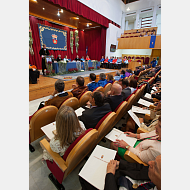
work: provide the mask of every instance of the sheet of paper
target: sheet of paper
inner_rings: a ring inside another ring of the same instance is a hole
[[[156,87],[155,86],[151,88],[154,90],[157,91]]]
[[[148,114],[150,114],[150,110],[141,108],[136,106],[132,106],[132,111],[135,113]]]
[[[111,160],[115,158],[116,152],[115,150],[110,149],[97,145],[89,158],[83,167],[79,174],[79,176],[80,176],[90,183],[92,185],[98,189],[102,190],[104,189],[106,172],[107,170],[107,165],[110,161]]]
[[[152,105],[154,104],[150,102],[142,99],[140,98],[138,102],[138,103],[143,105],[147,107],[150,107],[148,106]]]
[[[43,127],[41,127],[41,129],[49,139],[51,139],[55,136],[54,135],[52,131],[56,130],[56,122],[53,122]]]
[[[77,116],[81,116],[83,111],[85,110],[85,109],[81,107],[77,109],[76,108],[75,112]]]
[[[133,113],[132,110],[129,110],[128,112],[129,114],[138,126],[140,127],[140,123],[139,119],[136,115],[136,114]]]
[[[136,138],[126,136],[126,134],[123,134],[125,133],[115,128],[113,128],[112,131],[105,136],[106,138],[114,142],[115,141],[117,140],[115,139],[123,140],[127,143],[132,147],[133,147],[137,140]]]
[[[150,99],[152,99],[151,94],[147,93],[143,96]]]

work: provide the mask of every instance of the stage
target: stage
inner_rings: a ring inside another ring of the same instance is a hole
[[[89,74],[91,73],[95,73],[96,75],[96,81],[100,80],[99,79],[99,74],[101,73],[105,73],[107,77],[107,74],[112,74],[114,77],[117,70],[109,69],[98,69],[100,70],[88,71],[81,72],[75,73],[73,73],[62,75],[53,76],[49,77],[41,75],[40,76],[38,79],[37,84],[29,84],[29,101],[44,97],[52,94],[55,88],[54,87],[55,82],[57,79],[61,79],[65,81],[65,91],[67,90],[71,90],[72,88],[72,84],[76,84],[75,83],[77,76],[81,76],[84,77],[85,81],[85,85],[86,85],[90,82],[89,79]],[[71,78],[72,76],[72,80]]]

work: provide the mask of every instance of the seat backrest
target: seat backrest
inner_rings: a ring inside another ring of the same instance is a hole
[[[85,133],[78,137],[69,147],[65,153],[66,154],[63,157],[66,162],[67,168],[66,172],[65,170],[64,179],[65,179],[70,172],[83,160],[86,155],[90,153],[96,144],[98,135],[98,131],[95,129],[91,129],[93,128],[86,130]],[[65,156],[66,155],[67,153],[67,156]]]
[[[32,142],[41,137],[44,135],[45,135],[41,129],[41,127],[45,126],[46,125],[55,121],[55,118],[58,111],[58,108],[54,106],[45,106],[36,112],[32,117],[30,121],[30,129],[31,127],[30,134],[30,141]]]
[[[98,87],[93,90],[93,92],[98,91],[104,92],[104,88],[101,86]]]
[[[114,126],[114,121],[116,117],[116,113],[114,112],[110,112],[104,116],[98,123],[95,128],[98,132],[98,136],[97,145],[100,141],[100,140],[108,134]]]
[[[90,98],[90,94],[93,92],[89,91],[85,91],[87,92],[83,93],[79,100],[79,107],[83,106],[84,105],[88,102]]]
[[[104,95],[106,95],[109,90],[110,92],[112,85],[111,83],[107,83],[104,87]]]
[[[67,106],[71,107],[75,110],[79,108],[79,100],[75,97],[71,97],[67,99],[61,104],[61,106],[60,107],[64,105]]]

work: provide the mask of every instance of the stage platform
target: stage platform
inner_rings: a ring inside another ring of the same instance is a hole
[[[41,75],[40,76],[38,79],[38,80],[37,84],[29,84],[29,101],[30,101],[47,96],[52,94],[54,90],[54,86],[55,82],[57,79],[61,79],[65,81],[65,90],[69,90],[72,89],[72,84],[76,84],[75,83],[77,76],[81,76],[84,77],[85,81],[85,85],[86,85],[90,82],[89,79],[89,74],[91,73],[95,73],[96,75],[96,81],[100,80],[99,79],[99,74],[101,73],[105,73],[106,75],[110,73],[111,74],[114,76],[117,70],[109,69],[99,69],[101,70],[89,71],[82,72],[67,74],[63,75],[59,75],[50,77],[48,77]],[[70,76],[73,78],[71,79],[64,79],[64,77],[68,77]]]

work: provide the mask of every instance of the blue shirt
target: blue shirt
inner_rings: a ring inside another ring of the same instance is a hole
[[[85,61],[82,57],[81,60],[82,61],[84,62]]]
[[[98,87],[98,83],[94,81],[92,81],[92,82],[87,84],[89,91],[93,91],[94,89]]]
[[[107,80],[105,79],[103,80],[99,80],[98,82],[98,86],[102,86],[103,87],[107,84]]]
[[[121,74],[123,75],[120,75],[121,79],[125,78],[125,75]]]
[[[155,60],[151,61],[152,67],[155,67],[157,65],[157,61],[156,60],[154,61]]]
[[[114,76],[114,79],[117,81],[119,81],[121,77],[119,76]]]
[[[122,60],[123,59],[117,59],[117,63],[121,64]]]
[[[100,62],[104,62],[105,59],[103,57],[100,61]]]
[[[108,62],[112,62],[113,60],[114,59],[109,59]]]

